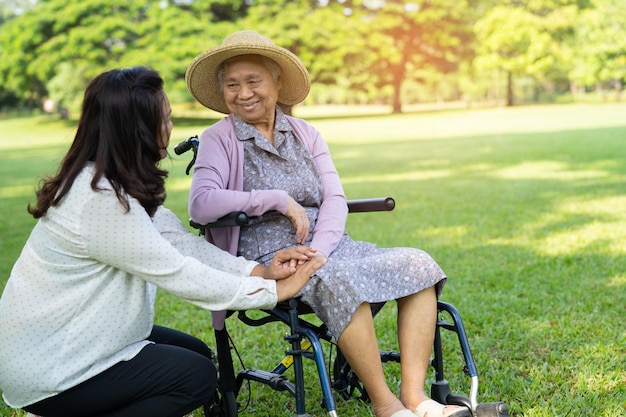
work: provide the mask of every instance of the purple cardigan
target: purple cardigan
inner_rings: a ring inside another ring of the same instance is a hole
[[[284,214],[288,204],[288,194],[282,190],[253,190],[249,192],[243,192],[243,142],[235,137],[233,116],[232,114],[203,131],[200,137],[200,143],[190,191],[189,214],[194,221],[202,224],[214,221],[232,211],[243,211],[252,216],[258,216],[270,210],[276,210]],[[313,231],[311,246],[329,256],[336,248],[344,233],[348,210],[346,200],[340,180],[331,158],[328,147],[318,131],[304,120],[286,116],[296,135],[310,151],[321,175],[323,193],[317,223]],[[239,236],[239,227],[207,229],[206,238],[215,245],[236,255]]]

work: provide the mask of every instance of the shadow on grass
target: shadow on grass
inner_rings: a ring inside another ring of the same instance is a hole
[[[515,134],[432,140],[386,142],[381,144],[335,145],[332,149],[348,195],[355,198],[386,195],[397,196],[395,213],[350,217],[349,230],[355,230],[359,239],[376,241],[385,246],[417,246],[430,252],[451,276],[443,297],[457,306],[464,317],[477,362],[488,387],[484,401],[507,400],[517,416],[537,407],[536,398],[546,399],[538,415],[587,415],[594,409],[596,415],[615,415],[624,409],[624,376],[613,369],[624,369],[626,335],[621,324],[626,308],[626,265],[623,242],[626,237],[625,193],[626,157],[622,144],[625,128],[606,128],[533,134]],[[567,398],[579,389],[589,395],[589,401],[571,403]],[[355,160],[369,169],[354,170]]]

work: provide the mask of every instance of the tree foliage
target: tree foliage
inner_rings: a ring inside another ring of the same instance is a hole
[[[472,27],[474,12],[467,0],[435,0],[419,2],[354,0],[350,2],[349,13],[357,28],[348,38],[352,43],[350,50],[359,51],[357,72],[349,74],[359,88],[374,88],[378,91],[390,86],[392,110],[400,113],[402,104],[401,95],[403,82],[408,79],[419,80],[425,72],[448,73],[457,70],[461,62],[471,58],[473,40]]]
[[[132,0],[125,2],[111,2],[107,0],[3,0],[0,4],[0,96],[39,104],[45,96],[69,102],[69,96],[81,90],[91,77],[108,68],[135,65],[148,65],[158,70],[164,77],[171,99],[176,102],[192,100],[185,88],[184,75],[188,64],[195,55],[220,43],[227,34],[239,29],[255,29],[300,56],[309,69],[315,86],[325,86],[326,95],[318,94],[314,99],[327,102],[372,101],[389,103],[396,112],[401,111],[406,88],[440,79],[447,73],[466,81],[458,87],[477,90],[492,83],[492,73],[509,75],[509,103],[513,104],[515,80],[525,79],[549,94],[570,84],[585,86],[610,85],[620,89],[626,77],[626,43],[624,35],[626,4],[624,0],[234,0]]]
[[[49,0],[13,19],[4,24],[0,36],[0,79],[4,88],[16,92],[23,97],[40,101],[47,90],[46,84],[68,66],[81,69],[76,75],[84,78],[82,84],[99,72],[114,67],[134,65],[147,65],[158,69],[174,89],[181,87],[188,62],[213,39],[221,39],[225,32],[217,30],[224,24],[218,22],[213,9],[222,15],[231,14],[236,15],[238,2],[214,2],[198,1],[191,4],[172,2],[155,2],[148,0],[137,0],[126,2],[111,2],[107,0]]]
[[[580,14],[575,43],[578,52],[570,75],[572,79],[582,85],[612,84],[618,91],[622,89],[622,81],[626,79],[626,1],[604,0],[592,0],[593,8],[585,10]]]
[[[497,5],[491,9],[475,25],[477,40],[477,58],[474,65],[480,70],[500,70],[507,74],[507,104],[512,105],[514,100],[512,83],[515,77],[527,76],[544,83],[549,90],[549,80],[558,80],[565,72],[564,65],[568,66],[571,61],[571,41],[578,8],[561,0],[561,7],[555,8],[555,0],[531,0],[524,8],[519,4]]]

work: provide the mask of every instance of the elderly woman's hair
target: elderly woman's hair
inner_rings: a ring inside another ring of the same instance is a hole
[[[217,68],[217,82],[221,92],[223,93],[223,77],[229,63],[235,61],[239,60],[243,58],[252,56],[256,57],[260,59],[263,65],[272,75],[273,80],[277,82],[282,73],[282,68],[273,60],[267,57],[260,55],[252,54],[250,55],[242,55],[233,57],[223,61]]]
[[[143,66],[104,72],[90,82],[85,92],[80,119],[74,140],[56,175],[43,181],[37,193],[37,203],[35,207],[28,206],[28,211],[36,218],[44,216],[49,208],[59,203],[71,187],[75,179],[88,163],[92,163],[95,171],[91,184],[92,189],[97,190],[99,181],[104,177],[111,185],[120,203],[126,210],[130,209],[129,196],[137,199],[149,215],[153,215],[165,199],[164,183],[168,173],[157,166],[161,158],[159,143],[165,116],[163,110],[165,96],[162,79],[157,72]]]

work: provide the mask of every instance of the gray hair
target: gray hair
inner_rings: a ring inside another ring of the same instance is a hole
[[[280,66],[273,60],[265,56],[253,54],[248,55],[241,55],[230,58],[222,62],[217,68],[217,80],[220,90],[223,95],[223,77],[229,63],[236,60],[246,56],[254,56],[260,58],[264,67],[272,74],[272,79],[276,82],[282,74],[282,70]]]

